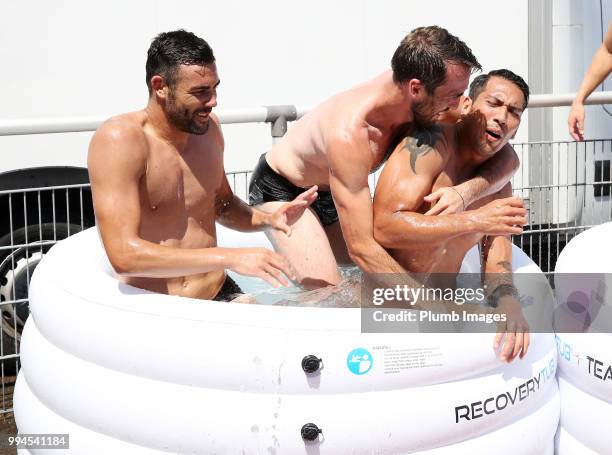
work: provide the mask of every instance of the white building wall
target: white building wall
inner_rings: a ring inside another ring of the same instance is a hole
[[[601,23],[603,18],[603,34],[605,34],[609,22],[612,18],[612,0],[553,0],[553,93],[572,93],[577,91],[596,51],[602,41],[602,30]],[[612,137],[612,116],[607,114],[600,105],[586,107],[585,137],[591,139]],[[567,126],[567,120],[569,113],[569,107],[559,107],[553,109],[553,140],[558,141],[571,140]],[[612,90],[612,75],[603,82],[606,90]],[[612,112],[612,106],[607,105],[606,109]]]
[[[534,180],[560,186],[553,189],[550,198],[553,209],[552,218],[543,221],[558,223],[566,223],[581,220],[586,224],[596,222],[597,216],[610,211],[610,197],[594,198],[592,188],[583,186],[594,180],[595,160],[610,159],[609,144],[605,147],[600,143],[595,146],[587,143],[586,148],[577,148],[568,132],[567,121],[570,107],[558,107],[552,109],[552,141],[570,141],[560,146],[551,156],[552,160],[550,167],[542,167],[542,172],[548,176],[535,176]],[[554,93],[572,93],[577,91],[596,51],[600,46],[609,22],[612,18],[612,0],[554,0],[552,4],[553,43],[552,54],[552,77]],[[606,139],[612,137],[612,116],[605,112],[601,105],[585,107],[585,139]],[[605,90],[612,90],[612,77],[608,77],[604,82]],[[612,106],[606,106],[607,111],[612,112]],[[595,90],[602,90],[601,86]]]
[[[473,0],[467,3],[453,0],[431,0],[426,3],[402,0],[313,0],[306,2],[291,0],[263,0],[256,2],[229,0],[221,2],[186,0],[177,2],[135,0],[129,1],[24,0],[17,2],[4,2],[0,17],[0,59],[3,63],[0,82],[4,90],[0,110],[1,119],[105,115],[141,109],[147,102],[144,68],[147,47],[155,34],[180,27],[192,31],[207,40],[214,49],[222,82],[219,92],[219,108],[251,107],[268,104],[314,105],[336,92],[363,81],[388,68],[391,56],[402,37],[414,27],[435,24],[444,26],[467,42],[481,62],[485,71],[505,66],[527,78],[527,1]],[[63,134],[0,138],[0,171],[24,166],[28,161],[37,165],[85,164],[87,146],[91,133]],[[269,125],[225,125],[227,170],[251,169],[258,156],[271,145]],[[517,137],[518,141],[527,139],[526,121]]]

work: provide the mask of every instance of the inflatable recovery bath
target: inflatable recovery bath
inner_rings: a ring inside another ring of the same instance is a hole
[[[492,348],[493,334],[442,334],[360,333],[360,308],[324,308],[238,304],[196,300],[155,294],[119,283],[114,277],[95,230],[87,230],[55,245],[37,268],[30,290],[31,313],[22,337],[22,366],[14,396],[16,422],[21,433],[69,433],[71,453],[94,454],[188,453],[199,454],[399,454],[414,453],[468,454],[490,452],[514,454],[551,453],[560,410],[555,376],[557,354],[553,334],[534,334],[527,358],[507,365],[500,362]],[[219,230],[219,243],[228,246],[265,244],[265,237]],[[514,249],[514,270],[541,273],[523,253]],[[473,251],[466,259],[466,269],[478,269],[478,255]]]
[[[609,247],[612,236],[612,223],[606,223],[587,230],[570,241],[559,256],[555,271],[555,288],[559,307],[557,324],[563,329],[572,331],[557,333],[556,337],[559,353],[559,384],[561,400],[561,418],[557,444],[557,450],[560,455],[572,454],[611,453],[610,431],[612,424],[612,259],[605,249]]]

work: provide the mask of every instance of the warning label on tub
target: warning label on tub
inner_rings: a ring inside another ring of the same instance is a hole
[[[409,370],[419,368],[437,367],[442,366],[442,353],[440,347],[420,347],[416,348],[406,348],[396,349],[390,348],[383,351],[383,370],[385,374],[391,374],[398,373],[405,370]]]

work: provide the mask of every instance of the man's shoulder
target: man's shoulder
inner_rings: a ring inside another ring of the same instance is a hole
[[[410,130],[407,136],[412,136],[429,145],[433,146],[437,144],[448,145],[449,143],[454,137],[456,130],[456,125],[452,124],[439,124],[437,123],[427,127],[418,127]]]
[[[417,173],[417,163],[421,163],[419,167],[425,165],[432,172],[436,173],[446,164],[450,156],[451,151],[454,146],[453,129],[453,125],[434,125],[434,127],[413,129],[404,135],[400,140],[389,158],[388,165],[391,168],[410,166],[413,173]]]
[[[130,140],[137,141],[146,139],[145,138],[144,126],[146,114],[140,110],[136,112],[133,112],[121,114],[111,117],[102,123],[96,132],[96,135],[105,137],[109,139]]]
[[[129,155],[131,159],[138,158],[146,161],[148,146],[144,126],[146,114],[142,111],[118,115],[105,120],[95,133],[90,143],[89,152],[90,159],[95,159],[97,156],[104,160],[113,160],[119,157],[126,157]]]
[[[416,150],[422,153],[433,150],[443,157],[447,156],[450,150],[454,147],[455,125],[442,125],[436,124],[426,128],[415,128],[407,132],[403,139],[400,142],[398,147],[410,150]]]
[[[221,126],[221,122],[217,115],[216,114],[211,112],[210,117],[210,121],[209,132],[213,135],[218,139],[222,141],[223,140],[223,136]]]
[[[334,95],[315,107],[311,112],[311,116],[319,118],[321,127],[334,131],[340,128],[353,132],[357,132],[367,127],[366,119],[372,108],[372,98],[371,94],[366,92],[363,87],[358,86]]]
[[[362,83],[337,94],[326,101],[330,104],[329,113],[335,116],[356,132],[370,128],[373,124],[377,128],[385,130],[391,127],[397,112],[405,110],[405,106],[393,105],[388,104],[388,95],[389,83],[392,79],[392,71],[388,70]],[[386,112],[397,111],[391,115],[381,115],[380,110],[384,104]],[[376,119],[371,118],[375,115]]]

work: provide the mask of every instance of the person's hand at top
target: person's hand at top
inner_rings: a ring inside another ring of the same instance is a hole
[[[580,141],[584,140],[584,132],[585,118],[584,103],[586,99],[593,91],[612,71],[612,22],[611,22],[601,45],[596,52],[573,102],[571,106],[568,122],[569,133],[573,139]]]

